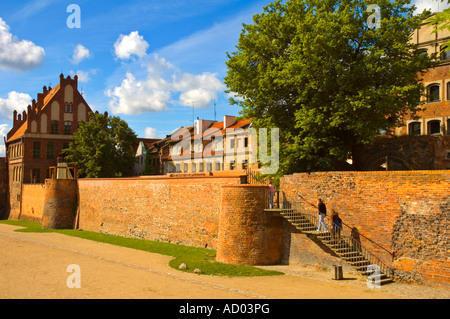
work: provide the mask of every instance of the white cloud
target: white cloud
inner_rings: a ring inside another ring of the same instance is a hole
[[[133,73],[127,72],[126,77],[120,86],[116,87],[112,90],[107,90],[106,95],[111,98],[109,106],[113,114],[125,114],[129,115],[150,112],[159,112],[167,110],[170,103],[199,108],[209,107],[212,99],[217,99],[218,91],[223,91],[225,87],[222,82],[218,79],[216,74],[206,72],[199,75],[195,75],[187,73],[183,73],[163,58],[154,55],[151,60],[143,61],[141,65],[146,67],[146,79],[142,80],[137,80]]]
[[[10,28],[2,18],[0,18],[0,68],[19,71],[24,71],[34,69],[42,64],[45,53],[44,49],[34,44],[33,42],[25,40],[20,40],[15,36],[10,33]]]
[[[20,113],[27,109],[27,105],[31,105],[32,97],[27,94],[13,91],[8,93],[8,98],[4,99],[0,98],[0,118],[5,119],[9,121],[13,121],[13,113],[15,109],[19,113]]]
[[[434,0],[417,0],[411,2],[411,5],[415,5],[416,9],[415,13],[418,14],[422,13],[424,10],[428,10],[432,12],[441,12],[445,9],[449,8],[450,6],[447,2],[448,1]]]
[[[146,127],[145,130],[145,138],[160,138],[160,136],[156,129],[151,127]]]
[[[129,59],[133,55],[137,56],[141,58],[146,55],[146,51],[150,45],[144,40],[143,36],[139,35],[138,31],[133,31],[127,36],[121,34],[117,40],[114,45],[115,53],[116,57],[122,59]]]
[[[125,78],[120,86],[106,92],[106,95],[112,99],[109,104],[111,111],[115,114],[141,114],[147,112],[158,112],[166,110],[170,99],[170,92],[163,88],[166,86],[162,79],[149,79],[145,81],[138,81],[132,73],[127,73]]]
[[[204,73],[200,75],[184,74],[174,83],[174,90],[181,91],[180,100],[181,104],[186,105],[192,105],[198,108],[204,108],[210,106],[210,102],[214,99],[217,99],[217,92],[223,91],[224,87],[222,82],[218,79],[216,74],[208,73]]]
[[[0,145],[0,157],[4,157],[5,155],[5,151],[4,136],[5,138],[8,132],[9,132],[10,128],[8,125],[9,124],[0,124],[0,140],[1,138]]]
[[[73,64],[79,64],[82,60],[87,59],[92,57],[92,55],[88,49],[82,45],[80,44],[78,44],[75,48],[73,54],[72,60]]]
[[[90,75],[94,75],[98,72],[97,71],[96,69],[92,69],[88,71],[77,70],[76,72],[72,71],[70,71],[70,75],[72,76],[77,75],[78,77],[78,81],[84,83],[86,83],[90,81]]]

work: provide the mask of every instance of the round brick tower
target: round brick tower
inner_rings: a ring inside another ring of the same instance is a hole
[[[282,218],[278,216],[274,216],[263,211],[266,203],[268,194],[267,190],[267,186],[255,185],[224,185],[222,189],[222,208],[220,212],[217,253],[217,261],[231,264],[264,265],[277,264],[281,262],[282,240]]]
[[[45,185],[46,189],[45,191],[44,208],[42,220],[42,229],[73,229],[77,208],[77,195],[78,191],[76,179],[47,179]]]

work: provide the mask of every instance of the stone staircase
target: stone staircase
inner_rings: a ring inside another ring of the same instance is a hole
[[[389,267],[385,265],[375,256],[364,247],[362,246],[360,242],[351,236],[348,230],[342,229],[333,233],[324,231],[320,232],[316,231],[318,226],[318,214],[301,213],[298,209],[293,209],[290,204],[285,203],[279,208],[271,208],[266,210],[276,211],[293,225],[297,229],[303,233],[312,235],[321,242],[328,247],[338,256],[349,265],[355,269],[360,275],[365,276],[373,280],[375,284],[383,285],[392,282],[392,271]],[[377,274],[375,271],[379,271]]]

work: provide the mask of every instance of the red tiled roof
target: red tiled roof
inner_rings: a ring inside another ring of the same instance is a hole
[[[27,121],[25,121],[22,125],[13,135],[10,139],[8,139],[7,143],[11,141],[13,141],[23,136],[27,129]]]
[[[60,85],[59,84],[56,86],[50,91],[44,99],[42,108],[41,108],[42,110],[46,107],[49,102],[56,94],[59,90],[60,89]]]

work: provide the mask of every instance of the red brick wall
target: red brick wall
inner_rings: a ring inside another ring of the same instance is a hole
[[[224,263],[254,265],[277,264],[281,262],[283,227],[283,219],[279,216],[273,216],[263,210],[267,201],[267,186],[255,185],[227,185],[223,187],[222,198],[222,208],[220,214],[220,220],[219,241],[217,251],[217,260]]]
[[[37,222],[41,222],[44,206],[45,192],[45,188],[44,184],[24,184],[22,187],[22,204],[20,216],[20,220],[24,220]]]
[[[221,199],[222,185],[229,184],[240,184],[240,176],[229,176],[225,177],[195,178],[167,178],[163,177],[128,179],[82,179],[78,180],[80,197],[78,224],[80,229],[123,236],[176,243],[193,246],[216,248],[217,244],[219,217],[221,206]]]
[[[396,267],[398,276],[407,280],[434,282],[450,284],[450,263],[448,259],[450,248],[448,242],[450,223],[450,171],[390,171],[388,172],[336,172],[295,174],[281,178],[281,188],[290,200],[299,202],[305,210],[316,211],[313,207],[300,200],[299,195],[303,196],[307,202],[316,203],[319,197],[323,198],[329,210],[335,208],[345,223],[357,228],[360,233],[392,253],[392,255],[361,237],[361,242],[384,260]]]

